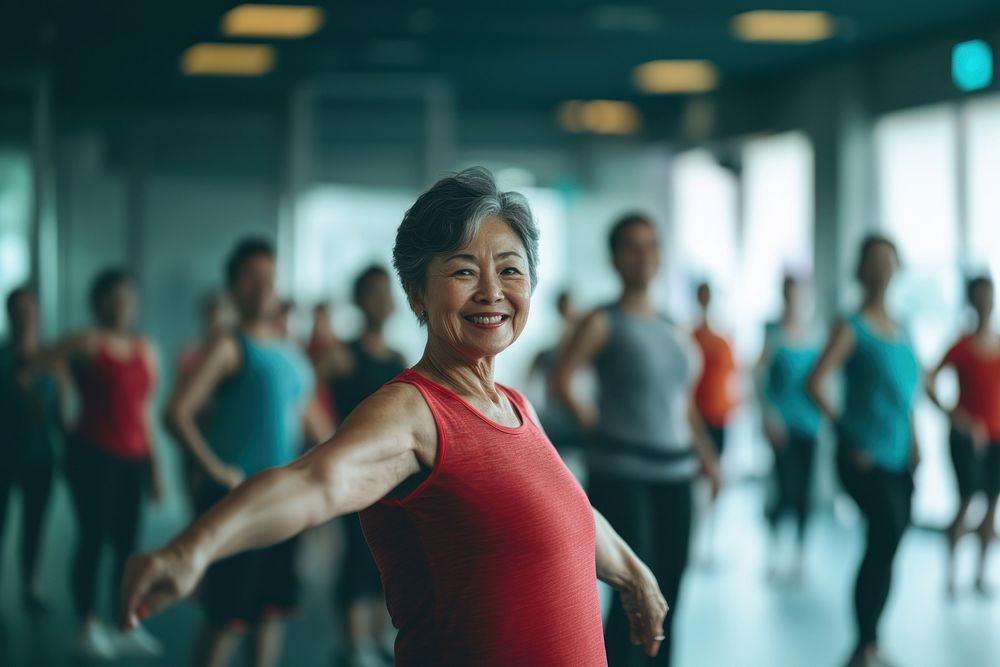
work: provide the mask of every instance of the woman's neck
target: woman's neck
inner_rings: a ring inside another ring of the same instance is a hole
[[[470,359],[461,355],[456,351],[434,337],[430,337],[421,360],[414,366],[414,370],[432,379],[454,391],[459,396],[482,399],[491,403],[501,402],[501,394],[494,381],[494,367],[495,357],[484,357],[477,359]]]
[[[988,336],[991,332],[991,321],[989,315],[984,317],[983,313],[976,311],[976,325],[973,331],[973,335],[980,337]]]
[[[619,306],[625,311],[630,313],[647,315],[654,313],[655,309],[650,298],[648,286],[626,286],[623,291],[619,300]]]
[[[866,314],[886,319],[891,319],[886,304],[886,294],[885,290],[874,290],[866,293],[862,305],[862,309]]]
[[[26,356],[33,356],[38,350],[40,346],[37,336],[31,335],[24,334],[13,336],[11,342],[13,348],[19,355]]]
[[[103,335],[111,338],[122,339],[130,339],[132,336],[131,328],[127,325],[119,325],[98,325],[98,331]]]
[[[279,332],[270,320],[266,318],[252,317],[245,317],[240,322],[239,329],[248,337],[254,339],[263,340],[280,338]]]
[[[369,352],[377,356],[384,356],[390,353],[389,347],[384,338],[381,325],[377,326],[366,326],[358,339],[362,347]]]

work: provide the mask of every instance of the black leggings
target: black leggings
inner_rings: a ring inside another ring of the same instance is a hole
[[[784,446],[775,451],[774,470],[776,486],[776,493],[767,512],[767,518],[772,530],[776,530],[779,521],[786,513],[796,517],[799,541],[804,541],[808,520],[814,455],[817,443],[816,438],[812,436],[789,434]]]
[[[39,550],[45,519],[50,500],[54,471],[54,464],[50,457],[34,461],[25,461],[17,464],[7,461],[0,464],[0,548],[5,528],[8,501],[14,486],[18,486],[21,494],[21,510],[22,530],[20,550],[22,585],[26,594],[30,592],[37,575],[40,563]]]
[[[91,444],[77,440],[71,443],[68,454],[67,474],[78,523],[78,542],[72,569],[72,593],[76,611],[81,619],[96,612],[97,579],[102,548],[109,541],[114,551],[114,563],[111,604],[117,605],[118,589],[127,559],[135,551],[139,526],[142,502],[148,482],[149,472],[149,459],[135,461],[117,458],[104,453]]]
[[[875,467],[862,469],[846,447],[838,448],[837,459],[838,470],[843,486],[865,516],[867,524],[865,552],[858,571],[854,594],[855,617],[858,636],[858,649],[876,643],[878,622],[886,604],[891,587],[893,563],[901,539],[910,520],[913,479],[908,472],[894,472]]]
[[[656,658],[647,658],[642,647],[633,646],[630,641],[630,623],[617,595],[605,631],[605,641],[609,667],[648,665],[666,666],[670,664],[673,638],[672,625],[678,609],[678,597],[682,576],[687,564],[690,538],[692,505],[690,480],[671,482],[636,482],[592,473],[589,483],[589,496],[594,507],[601,512],[615,530],[652,570],[670,607],[664,626],[666,638]]]
[[[344,554],[338,579],[335,586],[334,599],[337,609],[342,612],[345,618],[350,607],[355,602],[381,599],[384,595],[379,571],[367,543],[357,514],[351,514],[343,517]]]

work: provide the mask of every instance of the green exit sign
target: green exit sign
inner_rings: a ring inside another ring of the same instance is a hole
[[[956,44],[952,51],[952,77],[956,87],[963,91],[976,91],[987,87],[993,82],[993,53],[989,44],[982,40],[974,40]]]

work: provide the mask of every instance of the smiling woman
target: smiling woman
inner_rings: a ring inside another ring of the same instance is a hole
[[[667,607],[652,572],[594,509],[538,424],[534,411],[521,394],[494,382],[494,359],[518,338],[527,320],[536,273],[538,232],[525,200],[519,194],[499,192],[488,171],[474,168],[439,181],[407,211],[397,236],[393,257],[411,307],[428,330],[423,358],[355,408],[332,439],[288,465],[267,470],[246,481],[165,548],[132,559],[123,584],[122,623],[128,627],[191,591],[209,564],[234,553],[273,544],[337,516],[357,511],[385,585],[386,602],[398,631],[396,665],[518,665],[528,667],[597,667],[606,664],[596,580],[600,578],[619,590],[631,627],[631,640],[653,657],[659,650]]]

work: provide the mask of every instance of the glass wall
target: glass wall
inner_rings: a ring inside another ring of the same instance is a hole
[[[950,103],[892,113],[881,117],[875,127],[880,227],[898,243],[904,268],[891,296],[891,304],[909,330],[924,368],[935,366],[951,344],[970,324],[964,305],[964,281],[970,274],[988,271],[995,275],[1000,268],[1000,159],[1000,97],[991,96],[960,104]],[[957,499],[947,444],[948,420],[921,395],[916,414],[918,437],[924,454],[915,496],[914,515],[916,522],[944,526],[951,518]],[[957,397],[956,377],[946,371],[937,387],[947,405]]]
[[[30,157],[25,153],[14,149],[0,147],[0,293],[5,299],[10,290],[25,283],[29,279],[31,270],[31,223],[32,177]],[[0,320],[0,336],[6,335],[8,321],[4,315]]]

